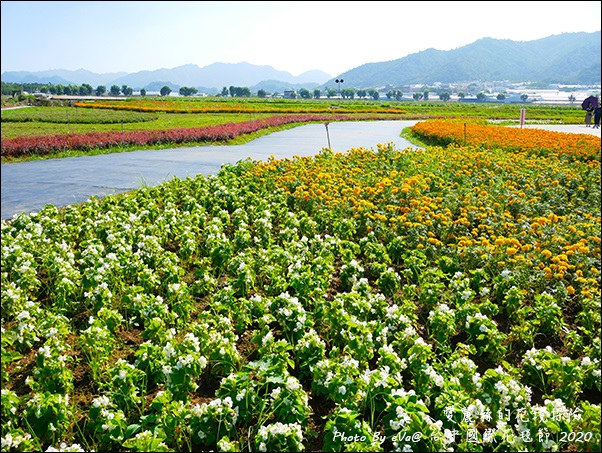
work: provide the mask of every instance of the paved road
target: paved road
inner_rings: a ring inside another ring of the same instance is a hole
[[[534,128],[547,130],[559,132],[587,134],[596,135],[597,137],[601,137],[601,128],[586,127],[585,124],[581,125],[557,125],[549,124],[543,125],[531,124],[522,126],[525,128]]]
[[[31,213],[40,210],[47,204],[62,206],[87,200],[92,196],[101,196],[133,190],[144,185],[156,185],[176,177],[184,178],[188,176],[216,174],[224,163],[235,163],[249,157],[256,160],[267,160],[270,155],[279,158],[314,155],[329,145],[334,152],[343,152],[355,147],[376,148],[378,144],[393,142],[399,150],[414,145],[399,136],[402,130],[413,125],[416,121],[377,121],[373,122],[336,122],[328,124],[328,133],[323,123],[306,125],[268,135],[243,145],[227,146],[209,146],[141,151],[26,162],[1,165],[1,219],[5,220],[23,212]]]

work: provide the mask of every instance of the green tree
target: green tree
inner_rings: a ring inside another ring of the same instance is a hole
[[[229,92],[227,87],[225,85],[222,89],[221,94],[222,97],[227,97]]]
[[[125,96],[131,96],[133,93],[133,88],[129,87],[126,85],[122,85],[121,91],[124,95]]]
[[[166,85],[161,88],[160,93],[161,96],[168,96],[171,92],[172,91],[170,87]]]
[[[311,94],[308,89],[302,88],[299,91],[299,96],[303,99],[309,99],[311,98]]]
[[[327,90],[327,96],[329,99],[336,96],[337,94],[337,90],[332,88],[328,89]]]
[[[315,89],[314,90],[313,95],[314,99],[320,99],[321,95],[321,90],[317,88]]]
[[[571,94],[568,98],[568,99],[570,103],[571,104],[573,104],[576,100],[576,96],[575,98],[574,94]]]
[[[376,89],[372,88],[368,90],[368,95],[374,100],[378,100],[380,96],[379,92]]]
[[[415,92],[413,94],[413,99],[417,101],[422,99],[423,97],[423,93]]]
[[[462,91],[461,90],[458,94],[458,96],[460,99],[464,99],[466,97],[466,93],[465,93]]]
[[[97,87],[95,91],[95,95],[98,96],[103,96],[106,92],[106,86],[102,85],[97,86]]]
[[[266,98],[267,94],[265,90],[261,89],[259,91],[258,89],[257,96],[260,98]]]
[[[183,96],[190,96],[195,94],[199,91],[196,88],[192,87],[181,87],[179,90],[179,94]]]
[[[341,95],[343,99],[354,99],[355,95],[355,89],[353,88],[345,88],[341,90]]]
[[[87,96],[92,94],[94,90],[92,86],[88,84],[85,83],[80,86],[79,91],[80,95],[84,95]]]
[[[525,93],[523,93],[520,97],[523,102],[526,102],[529,96]]]
[[[504,101],[506,98],[506,94],[502,92],[500,93],[498,93],[496,97],[498,101]]]
[[[484,101],[486,97],[485,93],[481,92],[480,92],[476,94],[477,101],[482,102]]]
[[[439,96],[440,100],[445,101],[449,101],[451,97],[451,96],[449,92],[443,92],[439,94]]]
[[[110,89],[110,94],[113,96],[117,96],[120,94],[121,90],[118,85],[112,85]]]
[[[387,98],[389,99],[393,99],[393,98],[398,101],[402,100],[403,94],[404,93],[400,90],[397,89],[393,90],[389,90],[387,93]]]
[[[147,94],[145,89],[143,87],[140,91],[140,95],[143,97],[147,95],[145,94]]]
[[[429,90],[424,90],[423,93],[423,97],[425,101],[428,101],[429,99],[429,92],[430,94]]]
[[[251,93],[249,88],[247,87],[241,87],[231,86],[229,91],[232,98],[233,97],[250,97]]]
[[[357,92],[357,96],[361,99],[365,98],[367,94],[367,91],[364,89],[358,89]]]

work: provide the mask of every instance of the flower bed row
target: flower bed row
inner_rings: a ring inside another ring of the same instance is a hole
[[[163,101],[147,101],[129,100],[125,102],[121,101],[113,102],[80,102],[73,104],[77,107],[96,109],[109,109],[121,111],[177,113],[191,113],[195,114],[214,113],[256,113],[293,114],[332,114],[332,108],[328,105],[307,104],[303,105],[269,104],[252,104],[219,102],[213,103],[203,102],[202,107],[192,106],[188,103]],[[347,106],[341,105],[335,107],[339,113],[354,113],[359,114],[363,113],[382,114],[406,114],[405,110],[398,107],[383,106],[357,105],[351,104]]]
[[[2,140],[1,149],[1,157],[14,157],[34,155],[43,156],[63,151],[74,150],[84,151],[116,147],[211,142],[224,142],[245,134],[249,134],[270,127],[277,127],[285,124],[330,121],[346,121],[375,120],[380,118],[374,117],[335,115],[282,115],[242,122],[195,128],[186,128],[162,130],[91,132],[83,134],[68,134],[9,138]]]
[[[463,145],[473,145],[495,147],[502,147],[508,151],[527,151],[541,155],[566,155],[576,158],[587,160],[600,160],[600,138],[590,134],[583,134],[563,133],[527,128],[523,129],[489,125],[459,120],[439,120],[437,121],[425,121],[417,123],[412,127],[412,132],[430,143],[445,146],[452,144]]]

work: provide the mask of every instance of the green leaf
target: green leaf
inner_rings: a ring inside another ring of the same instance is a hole
[[[141,425],[137,424],[132,424],[127,427],[127,428],[123,437],[127,439],[130,438],[140,431],[141,427]]]

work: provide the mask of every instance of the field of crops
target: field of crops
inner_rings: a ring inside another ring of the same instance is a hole
[[[312,100],[212,98],[178,98],[172,99],[150,98],[133,98],[119,101],[92,101],[75,103],[71,106],[33,107],[2,111],[2,141],[12,138],[62,134],[77,134],[95,132],[122,132],[162,130],[177,128],[194,128],[240,122],[247,122],[279,115],[340,115],[395,119],[460,118],[466,119],[475,118],[500,121],[517,122],[520,117],[520,108],[526,108],[527,121],[570,124],[582,124],[584,115],[579,106],[528,105],[508,104],[478,104],[451,102],[416,102],[349,100]]]
[[[2,223],[2,451],[199,451],[600,451],[600,270],[600,142],[598,138],[474,124],[468,132],[454,121],[423,121],[414,126],[416,136],[445,146],[400,150],[384,144],[375,151],[358,148],[337,154],[325,150],[313,157],[228,164],[217,176],[189,178],[64,208],[52,207]]]

